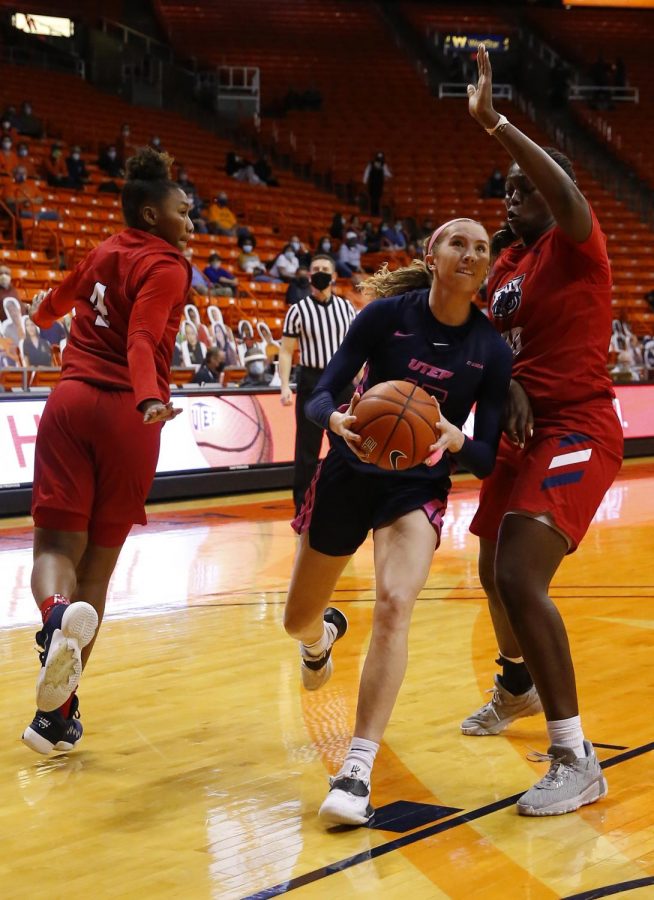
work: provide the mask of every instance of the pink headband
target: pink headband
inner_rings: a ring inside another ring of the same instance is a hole
[[[438,227],[432,235],[429,241],[425,256],[430,254],[437,239],[445,229],[455,222],[462,221],[475,221],[465,217],[459,217],[448,221]]]

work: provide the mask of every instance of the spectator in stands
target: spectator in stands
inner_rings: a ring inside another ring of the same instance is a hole
[[[235,296],[237,286],[238,282],[235,276],[227,269],[222,267],[220,256],[216,251],[209,256],[208,264],[203,273],[215,289],[217,294],[228,296]]]
[[[405,249],[407,245],[407,239],[400,219],[393,224],[383,221],[380,226],[379,232],[381,240],[381,248],[384,249],[396,250]]]
[[[10,122],[11,127],[15,128],[18,115],[16,107],[13,105],[8,105],[4,110],[0,118],[3,122],[6,121]]]
[[[356,233],[348,231],[345,235],[345,238],[338,251],[336,261],[337,274],[341,277],[351,278],[356,275],[363,272],[361,265],[361,253],[366,251],[366,246],[359,243]]]
[[[16,146],[16,153],[18,160],[18,164],[24,168],[26,173],[26,177],[31,178],[36,178],[37,174],[33,159],[30,156],[30,152],[28,144],[23,141],[19,141]]]
[[[25,300],[25,295],[23,290],[14,285],[10,268],[5,265],[0,265],[0,302],[3,306],[0,310],[0,322],[9,318],[9,312],[4,304],[5,298],[13,298],[20,302]],[[23,311],[19,304],[19,316]]]
[[[182,356],[183,362],[186,367],[200,367],[204,361],[208,347],[199,341],[197,329],[193,323],[189,321],[185,321],[183,327],[184,338],[181,344]]]
[[[254,345],[247,352],[244,359],[244,363],[247,373],[245,377],[239,382],[239,387],[267,387],[270,383],[272,379],[272,375],[266,371],[267,363],[266,355],[261,351],[260,347]]]
[[[275,282],[279,280],[267,274],[265,265],[254,251],[256,246],[256,238],[252,235],[244,235],[238,238],[238,243],[241,250],[237,261],[240,270],[244,272],[255,281],[270,282]]]
[[[196,373],[192,377],[191,382],[198,385],[209,384],[219,385],[222,381],[222,375],[225,365],[225,355],[224,351],[217,347],[210,347],[207,351],[204,361]]]
[[[292,235],[290,238],[289,243],[298,259],[299,263],[301,267],[309,267],[311,260],[311,252],[300,239],[299,235]]]
[[[335,254],[332,252],[333,244],[330,235],[324,235],[318,239],[316,246],[316,254],[325,255],[330,257],[336,262]]]
[[[290,306],[296,303],[301,299],[309,295],[310,291],[310,281],[308,268],[300,266],[297,270],[294,276],[289,283],[285,296],[286,304]]]
[[[157,135],[153,135],[149,142],[149,146],[157,152],[166,152],[162,144],[160,137]]]
[[[98,157],[97,164],[102,171],[112,179],[124,177],[124,170],[115,145],[111,144],[104,148]]]
[[[42,206],[44,201],[42,189],[37,181],[27,178],[27,169],[20,164],[14,171],[14,175],[10,182],[6,182],[3,186],[2,192],[3,198],[9,207],[22,219],[33,219],[36,213],[36,219],[58,219],[58,213],[52,209],[47,209]]]
[[[344,233],[346,229],[346,218],[340,211],[334,214],[329,231],[329,235],[335,240],[342,241]]]
[[[2,337],[6,339],[9,343],[7,351],[12,357],[18,357],[18,350],[20,343],[25,337],[25,333],[21,305],[18,299],[14,297],[6,297],[3,301],[3,307],[5,315],[5,319],[2,324]]]
[[[17,155],[14,149],[13,142],[9,136],[5,135],[1,138],[0,147],[0,176],[7,176],[12,177],[15,169],[19,163]]]
[[[495,168],[484,185],[481,192],[481,197],[486,199],[490,198],[503,199],[505,195],[505,179],[504,175],[500,169]]]
[[[9,118],[3,118],[0,122],[0,143],[3,138],[7,137],[12,141],[12,145],[16,145],[19,140],[18,132],[17,131]]]
[[[246,182],[252,184],[261,184],[260,180],[254,171],[252,163],[235,152],[228,152],[226,158],[225,171],[227,175],[234,178],[239,181]]]
[[[198,336],[198,340],[208,348],[215,345],[215,341],[206,325],[202,322],[199,310],[194,304],[190,303],[185,306],[185,320],[194,325]]]
[[[128,123],[123,123],[121,130],[115,142],[119,163],[124,169],[126,161],[135,151],[135,147],[132,142],[131,129]]]
[[[19,134],[29,137],[39,139],[43,136],[43,125],[40,119],[34,115],[30,101],[27,100],[22,103],[19,111],[13,123]]]
[[[270,275],[286,283],[290,283],[299,267],[299,261],[291,244],[287,243],[283,248],[281,252],[275,260],[269,271]]]
[[[379,231],[369,219],[364,224],[361,239],[361,243],[367,247],[367,252],[378,252],[381,248],[381,239]]]
[[[86,182],[89,180],[89,175],[81,153],[81,148],[77,145],[72,148],[70,155],[65,160],[68,173],[68,179],[71,187],[77,190],[81,190]]]
[[[196,194],[188,193],[187,196],[191,205],[188,215],[193,223],[195,232],[199,234],[207,234],[209,230],[204,211],[204,205],[201,200]]]
[[[192,275],[191,284],[191,289],[201,296],[206,296],[209,294],[211,285],[209,281],[203,273],[193,262],[193,251],[191,247],[187,246],[183,252],[183,254],[191,266]]]
[[[371,215],[376,216],[380,215],[380,209],[381,199],[383,195],[385,181],[391,178],[392,174],[385,160],[385,156],[383,152],[379,151],[373,157],[366,167],[363,177],[363,182],[367,187],[369,202],[369,207]]]
[[[23,321],[25,336],[22,342],[21,349],[21,354],[23,359],[24,365],[35,367],[43,367],[52,365],[52,348],[50,343],[46,339],[41,336],[39,327],[27,316],[24,316]]]
[[[221,235],[234,236],[236,232],[237,217],[228,205],[228,197],[225,191],[221,191],[212,201],[208,208],[207,215],[208,226],[210,233]]]
[[[188,194],[191,193],[196,193],[196,185],[189,179],[187,170],[183,167],[180,167],[178,174],[177,183],[180,188]]]
[[[253,167],[254,172],[262,183],[270,187],[279,187],[279,182],[274,176],[270,162],[269,157],[266,153],[262,153],[255,162]]]
[[[435,229],[435,225],[433,219],[427,215],[424,219],[418,229],[418,241],[422,243],[426,238],[430,237]]]
[[[605,90],[598,90],[594,96],[589,102],[590,107],[597,109],[612,109],[611,94],[609,89],[611,72],[611,66],[605,61],[602,53],[600,52],[597,58],[590,68],[591,84],[597,88],[605,88]]]
[[[51,146],[50,155],[43,160],[42,166],[43,174],[49,186],[54,187],[69,187],[70,183],[68,175],[68,171],[64,160],[62,156],[62,149],[60,145],[56,143]]]

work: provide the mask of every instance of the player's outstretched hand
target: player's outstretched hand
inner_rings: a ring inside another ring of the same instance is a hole
[[[29,318],[33,319],[37,312],[41,304],[50,291],[40,291],[36,293],[31,302],[28,312]]]
[[[171,420],[183,412],[182,408],[174,408],[171,400],[166,405],[157,400],[147,401],[141,405],[141,410],[144,414],[143,420],[144,424],[153,424],[157,422],[165,422]]]
[[[280,401],[283,406],[290,406],[292,403],[292,392],[289,386],[281,389],[280,394]]]
[[[368,454],[362,453],[360,449],[361,437],[355,432],[351,430],[351,426],[356,422],[355,408],[360,399],[359,394],[355,392],[348,408],[344,413],[336,410],[330,415],[329,426],[330,430],[343,438],[348,446],[359,459],[364,462],[368,462]]]
[[[492,98],[492,70],[489,55],[484,45],[480,44],[477,55],[478,80],[476,85],[471,84],[467,86],[467,91],[469,103],[469,111],[472,117],[485,128],[492,128],[498,123],[499,115],[494,109]]]
[[[520,384],[516,380],[511,380],[509,393],[506,405],[504,431],[510,441],[523,448],[528,438],[532,438],[534,422],[532,409],[528,396]]]

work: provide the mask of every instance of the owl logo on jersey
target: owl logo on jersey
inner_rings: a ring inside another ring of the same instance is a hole
[[[522,294],[521,285],[526,275],[522,274],[512,279],[503,285],[494,292],[491,310],[493,318],[498,319],[506,319],[516,312],[520,305],[522,300]]]

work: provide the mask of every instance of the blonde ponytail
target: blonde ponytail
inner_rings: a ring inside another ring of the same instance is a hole
[[[391,271],[386,263],[376,272],[358,284],[357,289],[367,295],[370,299],[388,297],[402,294],[412,290],[426,289],[431,286],[432,279],[431,274],[424,261],[419,259],[414,259],[409,266],[404,267]]]

